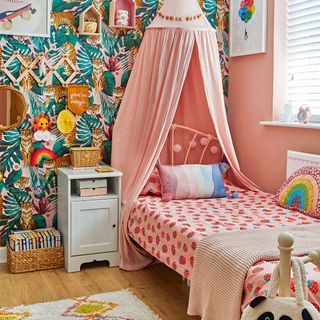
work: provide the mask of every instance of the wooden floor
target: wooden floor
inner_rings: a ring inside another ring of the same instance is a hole
[[[101,264],[87,265],[82,268],[81,272],[69,274],[63,269],[44,271],[13,275],[8,273],[6,265],[0,263],[0,306],[5,307],[57,300],[119,290],[121,289],[128,288],[164,320],[175,320],[200,319],[200,317],[190,317],[186,315],[188,296],[188,288],[179,275],[173,271],[161,265],[156,266],[137,272],[126,272],[116,268],[109,268]]]

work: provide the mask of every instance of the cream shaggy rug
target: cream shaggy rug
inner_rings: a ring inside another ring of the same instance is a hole
[[[0,308],[0,320],[86,320],[101,320],[105,319],[118,320],[160,320],[160,318],[147,306],[133,294],[127,290],[100,294],[84,297],[37,304],[26,306],[21,306],[10,308]]]

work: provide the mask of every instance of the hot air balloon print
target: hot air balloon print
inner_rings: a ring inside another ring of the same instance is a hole
[[[242,21],[247,24],[252,18],[254,14],[256,9],[254,4],[254,0],[242,0],[240,4],[240,8],[238,12],[239,17],[241,20]],[[244,39],[247,40],[248,38],[248,33],[246,27],[245,30]]]

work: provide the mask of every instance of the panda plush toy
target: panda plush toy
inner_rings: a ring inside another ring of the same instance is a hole
[[[298,259],[293,259],[292,262],[293,275],[295,283],[296,294],[296,298],[292,297],[276,297],[279,285],[279,265],[276,266],[271,277],[270,288],[267,297],[262,296],[256,297],[244,311],[240,320],[320,320],[320,314],[317,310],[311,303],[307,301],[307,284],[304,263]]]

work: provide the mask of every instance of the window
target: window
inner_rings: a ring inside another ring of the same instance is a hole
[[[308,105],[311,109],[313,116],[313,121],[320,121],[320,0],[288,0],[287,15],[287,51],[286,72],[287,84],[286,88],[287,96],[287,101],[291,102],[293,106],[297,108],[304,104]]]

